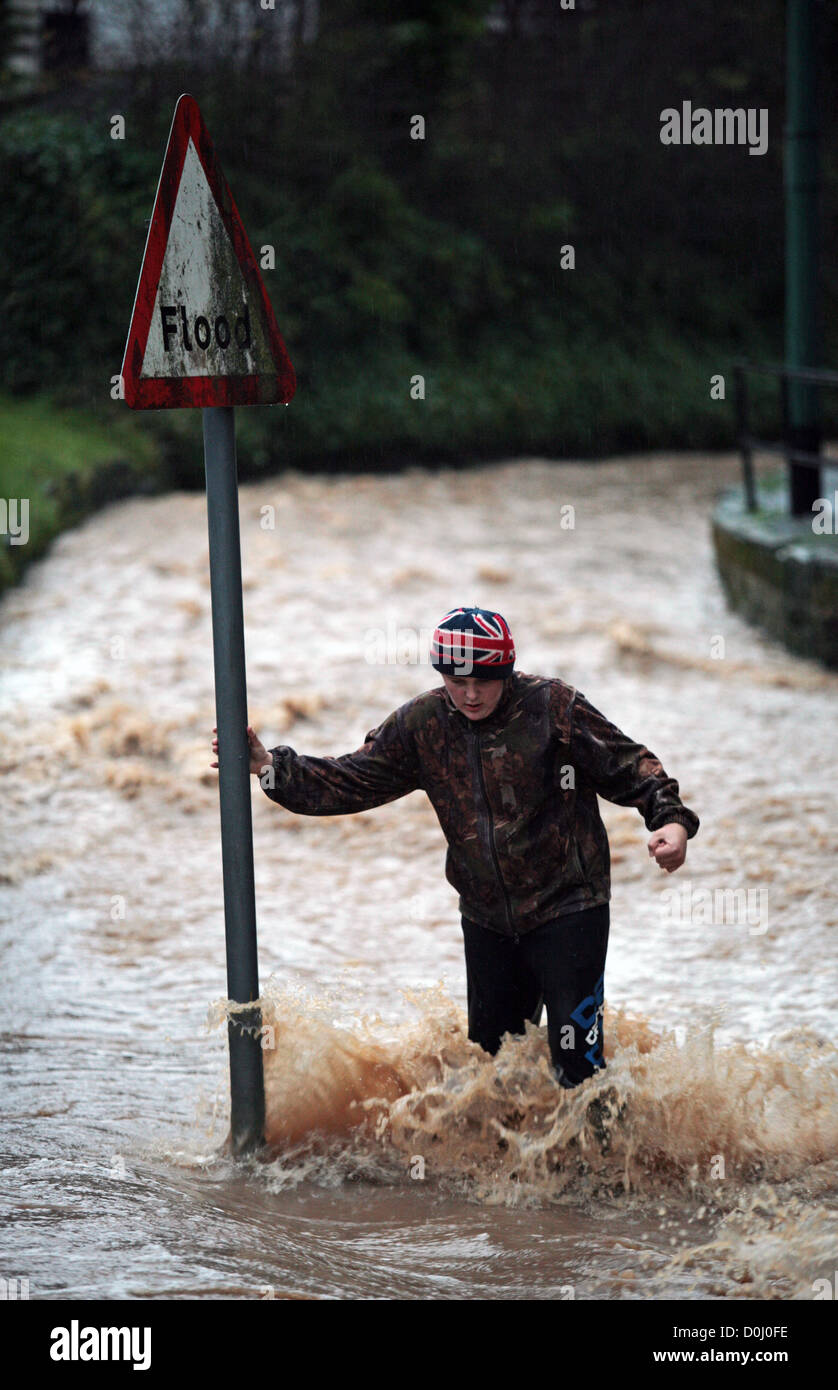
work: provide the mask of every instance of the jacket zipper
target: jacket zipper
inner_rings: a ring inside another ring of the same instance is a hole
[[[485,785],[481,748],[482,748],[481,733],[480,729],[472,729],[480,785],[488,817],[490,847],[497,878],[503,893],[507,923],[516,945],[519,943],[519,934],[514,929],[508,893],[502,876],[494,838],[494,820]]]

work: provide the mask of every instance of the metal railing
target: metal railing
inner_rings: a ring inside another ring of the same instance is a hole
[[[838,466],[838,458],[820,452],[819,438],[809,436],[814,448],[795,442],[790,421],[789,398],[789,381],[795,381],[815,385],[838,385],[838,372],[828,370],[790,367],[783,364],[759,364],[740,360],[733,363],[737,431],[738,443],[742,456],[744,489],[747,509],[752,512],[758,508],[753,468],[753,454],[756,450],[785,458],[791,472],[795,466],[820,469],[824,466]],[[747,373],[773,376],[779,379],[781,395],[782,429],[782,441],[769,441],[758,438],[750,433]]]

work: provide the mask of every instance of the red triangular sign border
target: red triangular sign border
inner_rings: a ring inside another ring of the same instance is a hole
[[[150,223],[122,367],[123,390],[127,404],[134,409],[267,404],[290,401],[296,388],[295,374],[279,329],[252,249],[195,99],[184,93],[177,102]],[[256,298],[272,353],[273,369],[265,374],[232,376],[140,377],[170,228],[189,142],[194,145],[245,280]]]

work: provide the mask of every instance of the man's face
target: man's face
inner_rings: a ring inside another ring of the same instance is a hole
[[[489,680],[470,677],[453,677],[442,673],[443,681],[456,707],[472,721],[484,719],[493,712],[499,701],[504,687],[504,680]]]

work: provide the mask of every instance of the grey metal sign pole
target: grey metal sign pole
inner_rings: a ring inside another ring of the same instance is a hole
[[[219,777],[228,999],[246,1004],[259,997],[249,760],[239,517],[239,508],[233,407],[209,407],[202,410],[206,477]],[[263,1145],[265,1108],[259,1008],[236,1013],[228,1024],[231,1088],[231,1127],[233,1151],[237,1156]]]

